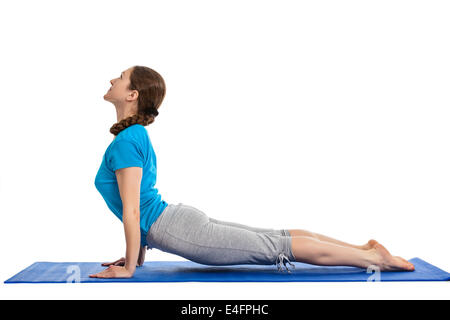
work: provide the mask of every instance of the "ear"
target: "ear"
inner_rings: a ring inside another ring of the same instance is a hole
[[[139,94],[140,93],[136,90],[132,90],[128,95],[126,98],[126,100],[131,102],[132,101],[136,100],[137,101]]]

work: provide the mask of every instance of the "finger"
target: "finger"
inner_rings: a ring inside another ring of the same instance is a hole
[[[105,269],[105,270],[95,274],[90,275],[90,277],[97,278],[103,277],[101,276],[105,273],[103,272],[109,269]]]
[[[117,265],[117,263],[120,263],[126,259],[122,257],[122,258],[119,259],[113,262],[108,262],[102,263],[102,267],[103,266]]]
[[[108,270],[104,270],[106,271],[101,273],[102,274],[99,274],[98,278],[111,278],[112,276],[112,274],[111,269],[107,269]]]
[[[95,277],[96,278],[105,278],[105,273],[101,272],[102,273],[98,273]]]
[[[108,267],[108,268],[96,274],[90,275],[91,278],[104,278],[104,274],[111,270],[111,266]]]

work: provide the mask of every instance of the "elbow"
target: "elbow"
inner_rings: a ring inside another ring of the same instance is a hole
[[[123,217],[125,218],[129,218],[136,219],[138,222],[140,219],[140,209],[135,207],[123,207]]]

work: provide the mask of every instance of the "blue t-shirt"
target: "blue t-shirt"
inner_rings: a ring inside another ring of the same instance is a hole
[[[95,186],[102,196],[110,210],[123,222],[123,207],[120,195],[115,171],[121,168],[132,167],[142,167],[143,171],[140,189],[140,216],[141,246],[147,245],[146,238],[147,232],[166,207],[169,204],[163,200],[155,187],[157,167],[156,156],[146,129],[145,127],[139,124],[134,124],[121,131],[111,143],[105,151],[102,162],[95,178]]]

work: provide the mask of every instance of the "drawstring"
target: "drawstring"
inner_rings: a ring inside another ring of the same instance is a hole
[[[285,267],[287,272],[290,273],[292,273],[291,272],[286,265],[286,261],[283,260],[286,259],[289,264],[295,269],[295,265],[291,263],[288,257],[283,253],[282,253],[278,255],[276,262],[277,268],[278,266],[278,271],[284,272],[283,271],[281,263],[283,263],[284,267]]]

